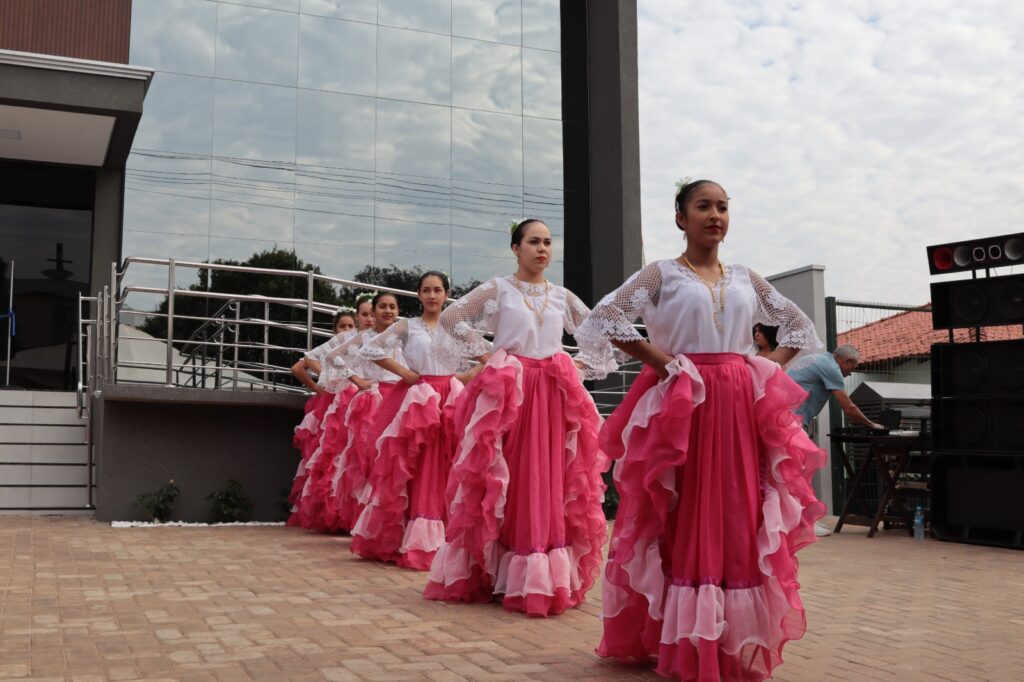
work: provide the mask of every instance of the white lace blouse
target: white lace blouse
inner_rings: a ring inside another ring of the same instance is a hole
[[[355,335],[356,331],[346,331],[338,334],[322,344],[304,353],[304,357],[314,360],[320,364],[321,370],[317,376],[317,384],[329,390],[335,390],[338,384],[346,377],[341,373],[326,360],[328,353],[342,343]]]
[[[350,338],[336,344],[326,355],[326,361],[332,365],[332,371],[338,371],[346,377],[357,376],[368,381],[389,382],[399,381],[399,377],[371,362],[366,361],[361,357],[359,352],[363,346],[368,345],[378,334],[371,329],[356,334]],[[401,348],[391,348],[385,357],[390,357],[401,364],[405,364]]]
[[[778,327],[778,344],[783,347],[799,349],[800,355],[819,352],[823,349],[812,322],[793,302],[785,298],[764,278],[742,265],[726,265],[724,275],[714,287],[716,300],[724,296],[724,309],[717,314],[719,325],[715,324],[715,308],[709,288],[692,270],[674,260],[660,260],[646,266],[601,300],[576,335],[580,348],[598,356],[606,352],[603,340],[631,341],[644,339],[632,324],[638,318],[644,319],[650,343],[668,354],[731,352],[745,354],[750,350],[752,329],[755,322]]]
[[[438,354],[450,357],[478,357],[492,350],[482,333],[493,334],[493,346],[514,354],[537,359],[549,358],[562,350],[562,332],[575,335],[578,326],[590,312],[586,305],[570,291],[558,285],[524,283],[512,276],[492,278],[480,285],[454,303],[441,314],[434,340],[434,349]],[[584,365],[584,378],[602,378],[617,367],[606,340],[607,349],[599,356],[582,352],[575,357]],[[599,339],[594,345],[600,347]]]
[[[367,363],[392,357],[394,350],[399,350],[404,358],[404,365],[417,374],[431,376],[452,375],[468,369],[468,363],[459,358],[453,358],[446,354],[432,352],[433,337],[437,330],[428,330],[421,317],[400,319],[360,348],[359,357]]]

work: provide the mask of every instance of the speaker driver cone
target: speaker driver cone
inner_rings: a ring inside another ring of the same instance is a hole
[[[1024,403],[1009,403],[1004,410],[999,423],[999,433],[1001,444],[1017,448],[1024,445],[1024,420],[1021,419],[1020,415],[1024,414]]]
[[[958,445],[965,446],[977,445],[985,440],[989,432],[989,425],[990,421],[987,413],[980,406],[969,404],[962,404],[955,409],[952,418],[952,427],[955,440]]]
[[[988,310],[988,301],[985,291],[980,285],[974,283],[952,290],[953,302],[952,308],[954,315],[954,322],[970,325],[978,323],[984,318]]]
[[[1008,282],[999,290],[996,300],[997,309],[1001,315],[1007,318],[1005,323],[1012,324],[1020,323],[1024,322],[1024,284],[1015,281],[1013,282]]]
[[[983,355],[976,350],[964,349],[957,353],[953,353],[951,359],[953,384],[956,389],[971,390],[980,387],[985,381],[988,375],[988,365]]]
[[[996,354],[993,360],[998,370],[995,375],[997,382],[1001,388],[1013,391],[1024,389],[1024,349],[1007,348]],[[1021,411],[1019,419],[1024,422],[1024,411]]]

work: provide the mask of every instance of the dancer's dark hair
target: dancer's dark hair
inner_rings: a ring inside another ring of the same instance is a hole
[[[439,271],[430,270],[423,273],[419,278],[417,285],[417,292],[421,289],[426,278],[431,277],[437,277],[442,283],[442,287],[446,292],[450,292],[450,284],[449,279],[446,273]]]
[[[525,230],[530,225],[536,223],[544,224],[542,220],[534,218],[526,218],[514,226],[511,231],[511,245],[513,246],[521,244]]]

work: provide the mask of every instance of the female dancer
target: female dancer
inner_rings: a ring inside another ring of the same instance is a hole
[[[306,352],[303,357],[291,367],[292,374],[314,394],[307,400],[303,419],[295,429],[293,441],[294,447],[300,451],[301,457],[289,499],[293,506],[297,503],[306,480],[309,459],[319,443],[320,425],[339,388],[339,377],[333,374],[328,367],[323,367],[322,362],[331,340]],[[349,308],[341,307],[333,318],[332,330],[335,336],[344,336],[354,333],[356,322],[355,311]],[[309,375],[310,370],[318,375],[315,381]]]
[[[500,593],[506,608],[540,617],[559,613],[582,602],[598,573],[607,529],[601,506],[605,460],[596,443],[600,417],[577,372],[590,377],[604,376],[615,364],[608,346],[608,364],[599,366],[583,353],[574,361],[562,351],[562,333],[573,333],[589,311],[577,297],[563,287],[553,285],[543,277],[552,255],[551,232],[541,220],[529,219],[517,224],[510,240],[519,265],[514,276],[493,278],[476,288],[441,314],[433,347],[454,357],[475,357],[487,366],[467,386],[456,405],[455,432],[461,435],[447,493],[449,512],[446,541],[433,559],[425,598],[469,602],[489,601]],[[494,351],[491,356],[480,331],[494,333]]]
[[[293,506],[292,513],[288,520],[288,525],[327,530],[322,519],[324,499],[318,494],[322,487],[321,482],[332,459],[331,455],[344,447],[347,431],[344,419],[348,405],[358,389],[347,379],[343,361],[327,362],[329,353],[357,334],[351,331],[338,334],[311,352],[321,368],[321,376],[328,377],[332,385],[331,396],[320,419],[314,423],[301,424],[313,434],[306,442],[311,450],[309,456],[300,464],[289,499]],[[373,324],[371,294],[365,294],[357,297],[355,319],[360,331],[371,328]]]
[[[606,339],[646,364],[622,403],[603,425],[601,442],[616,463],[615,479],[620,499],[604,581],[603,604],[604,634],[598,654],[639,661],[657,657],[657,673],[682,680],[764,680],[781,660],[783,644],[804,634],[806,616],[798,593],[796,551],[814,540],[813,523],[825,511],[811,489],[811,474],[824,463],[824,454],[807,438],[792,411],[805,394],[776,364],[821,347],[810,320],[761,277],[742,265],[722,266],[717,251],[729,228],[728,199],[720,184],[704,180],[684,185],[677,196],[677,223],[688,242],[680,258],[650,263],[601,301],[576,335],[581,347],[599,354]],[[780,325],[779,348],[768,358],[748,356],[750,330],[755,321]],[[650,341],[644,340],[631,324],[638,316],[645,320]]]
[[[389,293],[376,293],[371,300],[374,320],[374,328],[358,334],[328,353],[326,362],[345,365],[343,371],[359,391],[350,401],[344,419],[347,429],[347,436],[343,446],[334,451],[317,493],[325,500],[323,523],[327,530],[350,530],[369,499],[369,474],[375,451],[371,434],[378,407],[398,386],[400,376],[359,358],[358,351],[375,337],[390,328],[397,318],[398,304],[396,296]],[[388,350],[390,358],[400,363],[405,363],[400,347]]]
[[[364,557],[394,562],[404,567],[427,571],[437,550],[444,541],[444,523],[447,515],[444,496],[456,444],[451,420],[455,402],[470,374],[455,375],[467,362],[431,352],[431,345],[441,311],[450,291],[447,274],[430,270],[420,277],[417,290],[423,311],[421,317],[400,320],[361,348],[359,356],[400,377],[403,381],[380,406],[371,435],[376,451],[370,474],[371,499],[360,515],[352,531],[352,551]],[[390,352],[399,347],[405,360],[404,366],[391,358]]]
[[[771,326],[758,323],[753,326],[754,354],[761,357],[770,357],[773,352],[777,349],[778,345],[777,337],[778,327]]]

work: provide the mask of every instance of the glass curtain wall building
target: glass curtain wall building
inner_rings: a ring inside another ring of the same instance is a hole
[[[273,247],[291,249],[327,274],[348,278],[367,265],[444,269],[460,284],[511,271],[507,225],[527,215],[545,220],[563,247],[564,221],[560,0],[133,0],[129,62],[156,69],[126,169],[122,253],[193,260],[241,259]],[[562,282],[561,247],[549,276]]]

